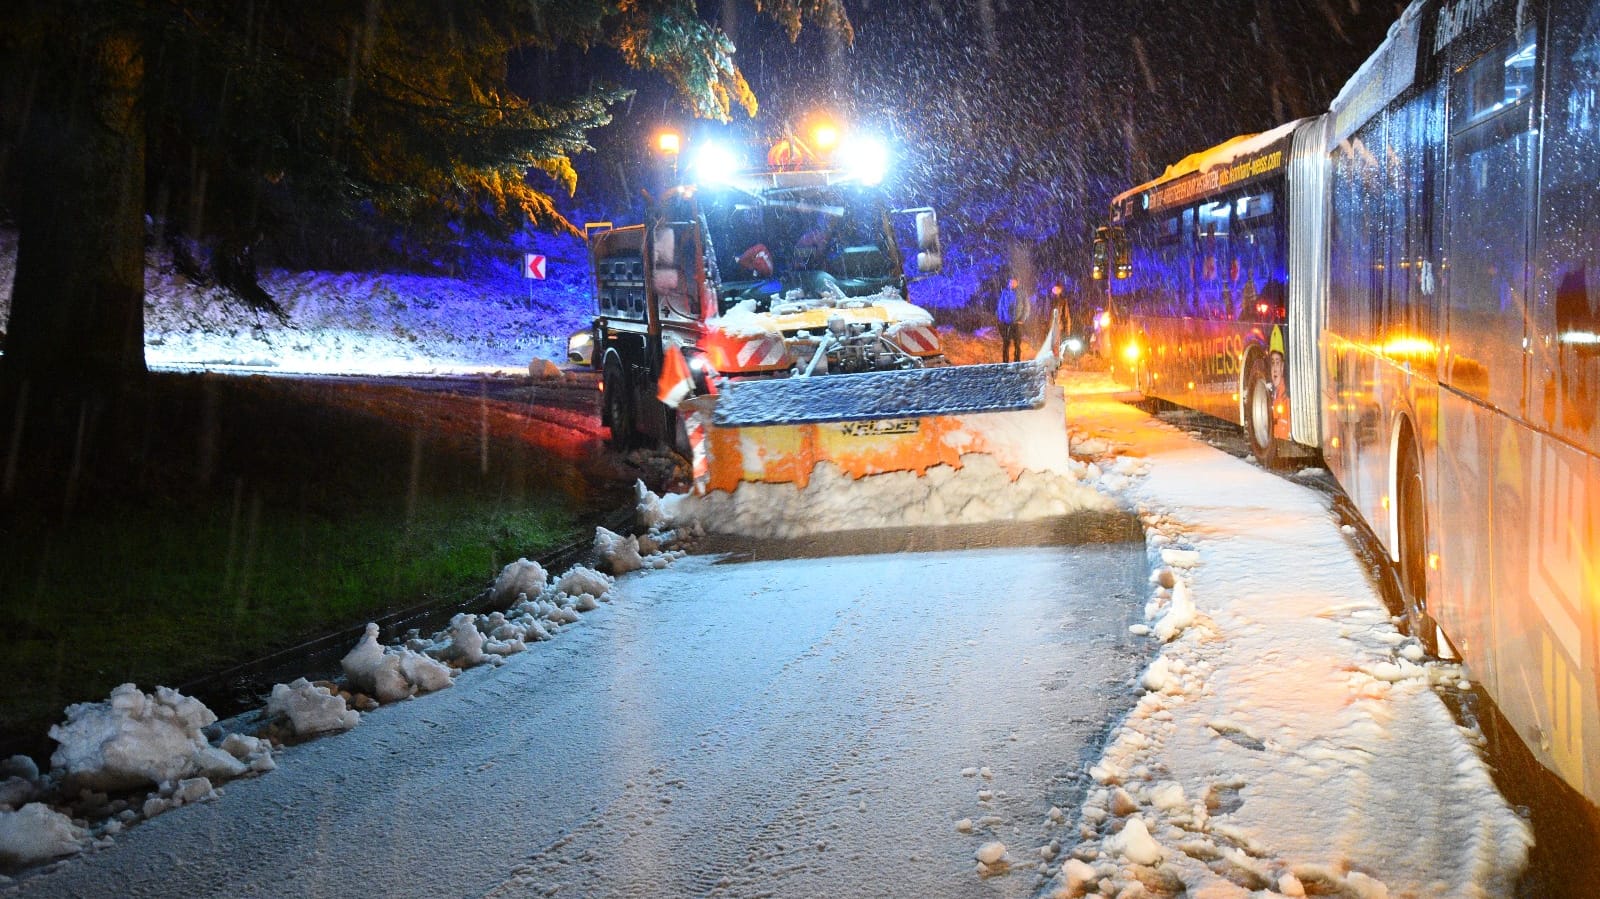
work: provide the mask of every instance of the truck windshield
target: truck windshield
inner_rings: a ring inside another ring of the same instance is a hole
[[[891,235],[887,233],[882,212],[864,193],[822,188],[792,189],[771,190],[759,196],[735,191],[702,199],[702,210],[721,279],[717,292],[722,312],[745,299],[755,300],[759,309],[767,311],[775,299],[823,300],[873,295],[898,279]]]

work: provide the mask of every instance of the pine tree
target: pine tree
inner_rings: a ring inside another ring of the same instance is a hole
[[[697,15],[692,0],[453,0],[449,2],[330,0],[315,4],[227,0],[12,0],[0,14],[0,189],[21,234],[3,374],[12,383],[28,378],[120,379],[142,373],[142,283],[147,214],[165,223],[179,259],[209,270],[251,299],[250,248],[262,235],[377,216],[423,229],[445,227],[503,233],[529,222],[544,228],[571,229],[548,191],[574,187],[573,155],[588,150],[587,132],[609,121],[611,107],[629,92],[602,82],[554,100],[522,97],[508,87],[509,68],[517,53],[578,47],[668,80],[694,115],[721,120],[756,111],[756,99],[735,62],[732,41]],[[848,31],[841,0],[778,0],[761,6],[795,34],[805,21]]]

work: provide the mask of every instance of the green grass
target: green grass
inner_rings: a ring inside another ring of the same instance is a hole
[[[70,702],[101,700],[119,682],[174,685],[313,636],[428,600],[456,602],[479,593],[505,563],[578,538],[618,497],[582,460],[593,448],[552,442],[508,406],[398,391],[207,377],[161,377],[139,390],[100,400],[34,400],[19,419],[9,406],[0,422],[23,423],[19,465],[0,515],[0,627],[12,644],[0,657],[0,734],[15,741],[40,735]]]

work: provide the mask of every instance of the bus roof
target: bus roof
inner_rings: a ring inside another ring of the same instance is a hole
[[[1281,125],[1265,132],[1238,136],[1208,149],[1191,154],[1178,162],[1167,167],[1161,176],[1124,192],[1112,201],[1112,210],[1122,210],[1126,201],[1143,193],[1190,176],[1230,166],[1236,161],[1256,154],[1287,138],[1298,127],[1309,119],[1299,119]]]
[[[1383,42],[1350,78],[1330,104],[1330,112],[1334,118],[1333,132],[1330,136],[1330,146],[1342,140],[1411,85],[1417,68],[1424,0],[1413,0],[1398,19],[1392,24]]]

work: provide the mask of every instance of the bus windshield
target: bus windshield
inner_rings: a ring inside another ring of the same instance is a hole
[[[806,300],[827,301],[875,294],[896,281],[899,274],[881,210],[862,193],[832,188],[792,188],[764,192],[761,196],[735,191],[701,199],[709,239],[721,278],[718,293],[721,312],[744,300],[754,300],[759,311],[768,311],[777,300]]]

